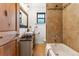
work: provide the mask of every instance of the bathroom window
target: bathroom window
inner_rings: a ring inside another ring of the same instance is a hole
[[[37,24],[44,24],[45,22],[45,13],[43,12],[38,12],[37,15]]]

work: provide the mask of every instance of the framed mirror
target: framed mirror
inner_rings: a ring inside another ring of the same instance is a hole
[[[22,7],[20,7],[19,16],[19,24],[20,28],[28,28],[28,14],[24,11]]]

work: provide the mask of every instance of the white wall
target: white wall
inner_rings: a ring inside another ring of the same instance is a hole
[[[38,26],[37,21],[37,12],[46,12],[46,4],[44,3],[27,3],[29,4],[25,3],[20,5],[25,9],[25,10],[28,14],[29,18],[28,16],[29,20],[28,23],[29,21],[29,26],[33,27],[32,28],[32,31],[34,31],[34,28],[35,26],[39,27],[35,30],[35,32],[40,32],[40,34],[36,35],[36,43],[44,43],[42,42],[46,41],[46,24],[39,24]]]
[[[38,35],[36,35],[36,43],[43,43],[43,41],[46,41],[46,24],[39,24],[38,26],[37,21],[37,12],[46,12],[46,4],[44,3],[37,3],[39,4],[35,3],[37,4],[31,3],[33,4],[29,4],[29,26],[30,26],[34,27],[32,28],[33,30],[35,25],[39,27],[37,28],[36,32],[40,32],[40,34]]]
[[[20,5],[23,9],[24,11],[25,9],[26,13],[29,13],[29,8],[27,7],[29,7],[27,3],[20,3]]]

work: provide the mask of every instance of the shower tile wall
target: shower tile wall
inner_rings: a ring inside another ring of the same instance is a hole
[[[48,44],[49,43],[58,42],[62,42],[63,38],[62,40],[62,5],[61,4],[57,4],[53,3],[51,4],[47,4],[46,8],[47,7],[46,13],[47,11],[46,16],[47,14],[46,18],[47,16],[47,23],[46,27],[47,33],[46,32],[47,37],[46,35],[47,39]],[[56,7],[56,5],[57,5],[57,6]]]
[[[63,42],[75,50],[79,52],[79,3],[77,4],[78,3],[75,4],[73,3],[71,4],[66,8],[63,10]]]
[[[64,4],[60,5],[62,4],[59,4],[55,3],[57,4],[53,3],[51,4],[47,4],[46,8],[47,6],[47,27],[46,25],[47,33],[47,37],[46,35],[47,39],[47,42],[50,43],[54,43],[56,41],[57,42],[61,42],[68,45],[69,46],[75,50],[79,52],[79,3],[75,3],[77,4],[73,3],[69,4],[70,3]]]

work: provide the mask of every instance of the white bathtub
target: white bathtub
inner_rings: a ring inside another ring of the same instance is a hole
[[[46,47],[46,55],[49,56],[79,56],[79,53],[75,51],[66,45],[61,43],[54,43],[50,44],[47,44]]]

